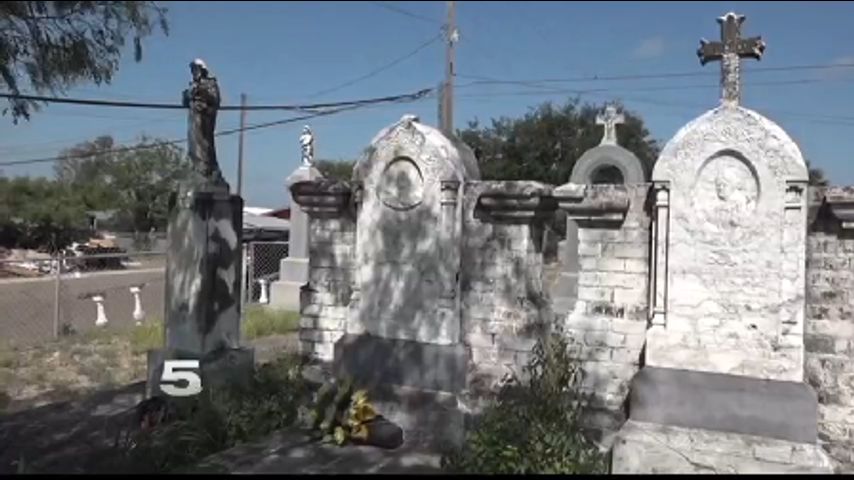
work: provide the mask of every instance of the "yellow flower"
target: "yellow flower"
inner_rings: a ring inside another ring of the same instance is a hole
[[[352,398],[353,404],[358,405],[367,402],[367,391],[363,389],[364,390],[359,390],[354,393]]]
[[[356,407],[355,411],[353,416],[360,422],[366,422],[371,420],[376,417],[376,413],[372,405],[366,403]]]
[[[345,430],[340,426],[339,426],[335,428],[334,436],[335,440],[338,445],[343,445],[347,438],[347,436]]]

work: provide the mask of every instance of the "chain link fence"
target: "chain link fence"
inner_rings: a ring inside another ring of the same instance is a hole
[[[12,344],[26,345],[86,331],[99,326],[127,327],[147,321],[155,321],[162,318],[164,307],[166,252],[132,252],[89,254],[76,251],[67,255],[59,255],[44,259],[0,260],[0,338]]]
[[[166,251],[99,253],[84,253],[78,250],[61,255],[31,259],[12,259],[0,260],[0,339],[14,345],[29,345],[83,332],[103,326],[123,328],[149,322],[162,321],[164,313]],[[288,256],[288,243],[280,241],[248,242],[243,247],[245,270],[243,304],[265,304],[269,302],[269,284],[279,279],[280,261]]]
[[[269,302],[269,284],[278,280],[281,260],[288,256],[288,241],[257,241],[244,244],[244,262],[246,266],[245,303],[258,303],[265,304]]]

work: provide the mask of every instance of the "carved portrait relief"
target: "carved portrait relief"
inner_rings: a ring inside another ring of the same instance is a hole
[[[398,157],[391,161],[386,167],[379,182],[378,195],[381,202],[389,208],[396,210],[410,210],[421,203],[424,191],[424,178],[419,168],[411,159],[404,157]]]
[[[692,194],[694,209],[698,214],[698,219],[706,228],[710,228],[718,233],[724,233],[733,229],[750,227],[760,199],[761,191],[757,175],[752,167],[742,156],[734,152],[720,152],[704,162],[697,173]]]

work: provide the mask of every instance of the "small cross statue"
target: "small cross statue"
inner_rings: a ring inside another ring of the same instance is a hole
[[[712,42],[702,39],[697,54],[703,66],[710,61],[721,61],[721,71],[722,103],[729,105],[738,105],[740,98],[740,58],[752,58],[760,61],[766,46],[761,37],[741,38],[741,24],[745,21],[745,16],[731,12],[717,19],[721,27],[721,42]]]
[[[625,116],[621,113],[617,113],[616,107],[612,105],[608,105],[602,114],[598,114],[596,118],[596,124],[604,126],[603,136],[600,142],[600,145],[617,145],[616,125],[625,123]]]

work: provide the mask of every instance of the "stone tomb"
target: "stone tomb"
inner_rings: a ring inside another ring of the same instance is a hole
[[[564,191],[579,188],[574,186],[602,184],[618,184],[639,185],[647,181],[647,174],[642,163],[633,153],[619,145],[616,133],[617,125],[624,123],[624,114],[618,114],[615,106],[609,105],[602,114],[597,116],[597,124],[603,125],[603,136],[599,145],[586,151],[577,161],[572,170],[569,184],[561,187]],[[579,264],[578,251],[579,244],[578,233],[578,226],[574,220],[567,219],[565,240],[558,243],[560,270],[557,280],[553,285],[550,293],[553,300],[553,308],[556,313],[563,314],[573,310],[577,297]]]
[[[340,378],[346,375],[368,390],[384,415],[403,426],[408,435],[415,430],[426,430],[432,437],[447,439],[449,434],[458,441],[463,419],[457,408],[457,396],[466,385],[467,351],[462,341],[460,284],[463,222],[462,195],[466,181],[479,179],[476,161],[469,147],[419,122],[415,116],[404,116],[401,120],[378,134],[355,167],[352,185],[304,181],[293,186],[294,198],[312,217],[310,244],[310,280],[303,297],[301,338],[304,347],[320,349],[308,353],[321,360],[332,360],[333,373]],[[324,351],[327,339],[334,342],[334,352]]]
[[[721,18],[722,43],[704,42],[699,53],[702,60],[722,59],[722,104],[683,127],[665,146],[652,173],[655,193],[650,299],[651,325],[646,335],[645,366],[632,380],[628,421],[621,430],[614,448],[614,473],[669,473],[828,472],[831,464],[817,444],[817,395],[804,381],[804,336],[807,167],[796,144],[779,126],[755,112],[739,106],[738,57],[759,57],[765,45],[759,38],[741,39],[738,32],[745,17],[730,13]]]

